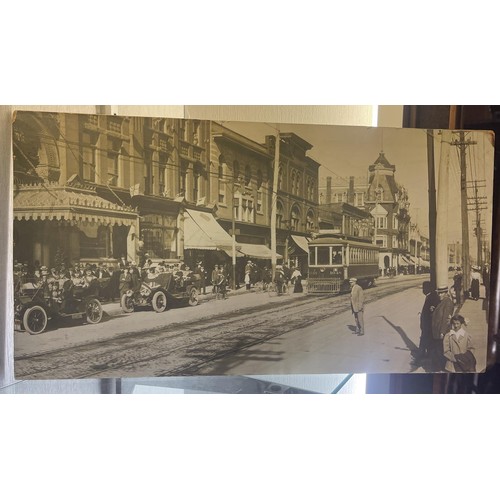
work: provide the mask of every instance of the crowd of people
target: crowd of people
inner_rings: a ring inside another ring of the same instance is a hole
[[[467,321],[462,315],[457,313],[467,297],[473,300],[479,300],[479,290],[481,277],[476,266],[471,274],[471,283],[469,289],[463,291],[463,275],[460,268],[456,268],[453,278],[453,284],[450,288],[444,285],[432,291],[430,281],[423,282],[423,291],[425,298],[420,317],[420,326],[421,334],[418,348],[413,354],[412,364],[421,365],[427,360],[430,364],[431,370],[435,372],[474,372],[476,368],[475,349],[471,336],[466,330]]]
[[[100,287],[100,295],[103,300],[116,301],[127,289],[138,290],[142,281],[154,281],[161,273],[171,273],[174,277],[176,286],[181,288],[188,279],[193,278],[199,280],[199,290],[201,294],[207,294],[207,287],[211,285],[213,291],[221,294],[223,298],[227,298],[228,290],[233,286],[232,279],[232,267],[228,264],[216,264],[209,270],[200,259],[192,268],[183,262],[154,261],[146,254],[140,265],[134,261],[128,261],[124,255],[115,263],[91,263],[83,264],[76,262],[71,266],[61,265],[49,269],[36,262],[31,265],[14,262],[14,273],[15,291],[18,292],[22,283],[30,283],[36,287],[41,286],[45,283],[54,283],[54,288],[66,280],[70,280],[73,285],[79,287],[88,287],[93,280],[98,280]],[[260,265],[249,259],[244,266],[244,285],[247,290],[254,288],[259,282],[265,290],[272,281],[272,268],[268,265]],[[303,292],[302,281],[302,274],[298,268],[292,268],[284,264],[276,266],[274,283],[276,283],[278,292],[281,293],[285,285],[293,284],[295,293]],[[234,286],[240,289],[239,278]]]

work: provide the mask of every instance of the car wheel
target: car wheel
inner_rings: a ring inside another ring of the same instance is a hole
[[[152,300],[152,304],[154,311],[159,313],[165,311],[167,307],[167,298],[164,292],[160,291],[158,291],[154,293]]]
[[[198,297],[198,292],[196,288],[194,287],[190,289],[189,296],[189,304],[190,306],[194,306],[198,305],[199,300]]]
[[[45,329],[47,325],[48,319],[47,314],[43,307],[36,305],[26,310],[23,316],[23,323],[24,329],[32,335],[37,335],[42,333]]]
[[[125,293],[121,296],[121,300],[120,302],[122,310],[126,313],[130,313],[134,312],[134,303],[133,298]]]
[[[103,316],[103,310],[101,304],[97,299],[94,298],[87,301],[86,306],[86,314],[87,322],[94,324],[99,323]]]

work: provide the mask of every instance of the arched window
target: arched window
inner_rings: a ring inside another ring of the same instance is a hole
[[[239,182],[240,172],[240,168],[239,163],[236,159],[233,163],[233,177],[235,182]]]
[[[292,182],[292,190],[293,194],[298,195],[300,194],[300,172],[296,170],[294,174],[294,182]]]
[[[226,160],[224,156],[224,155],[221,154],[219,157],[218,173],[218,177],[219,179],[223,179],[226,172],[225,173],[226,164]]]
[[[312,210],[309,210],[307,214],[306,221],[306,228],[308,231],[312,231],[313,230],[315,226],[314,221],[314,214]]]
[[[246,165],[245,170],[245,185],[247,186],[250,184],[251,180],[251,167],[248,165]]]
[[[290,215],[290,225],[292,230],[298,231],[299,229],[300,217],[300,213],[299,209],[295,204],[292,208]]]
[[[277,202],[276,209],[276,226],[279,230],[279,228],[283,228],[283,223],[284,211],[282,203],[278,200]]]
[[[280,190],[282,189],[283,181],[283,168],[280,167],[278,173],[278,190]]]
[[[257,176],[256,180],[257,184],[257,189],[260,189],[262,186],[263,180],[263,176],[262,171],[260,168],[257,172]]]

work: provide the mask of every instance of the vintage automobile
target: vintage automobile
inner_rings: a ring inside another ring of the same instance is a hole
[[[184,277],[171,272],[161,272],[154,275],[150,275],[138,280],[135,286],[131,285],[127,290],[122,288],[121,301],[121,307],[124,312],[129,313],[140,307],[152,307],[155,312],[164,312],[170,304],[181,305],[187,304],[195,307],[198,303],[198,293],[200,281],[200,276],[196,274]]]
[[[24,330],[33,335],[41,334],[46,330],[48,321],[63,318],[82,319],[88,323],[96,324],[100,322],[103,316],[102,306],[98,298],[97,282],[87,286],[74,286],[69,279],[62,279],[38,284],[29,282],[19,285],[16,289],[14,304],[15,310],[15,329]]]

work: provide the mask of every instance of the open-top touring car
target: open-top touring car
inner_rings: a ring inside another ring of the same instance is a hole
[[[20,283],[15,288],[14,306],[15,310],[15,329],[24,330],[33,335],[42,334],[46,329],[49,321],[62,318],[81,319],[91,324],[99,323],[103,316],[102,306],[98,298],[98,285],[96,281],[87,286],[75,286],[70,279],[62,279],[58,280]]]
[[[149,274],[134,283],[132,279],[128,287],[122,288],[121,301],[121,307],[124,312],[130,313],[141,307],[152,307],[154,311],[159,312],[165,311],[169,305],[185,305],[196,306],[198,303],[198,296],[200,285],[200,276],[196,274],[192,274],[184,276],[181,272],[177,273],[166,271],[161,271],[153,274]]]

